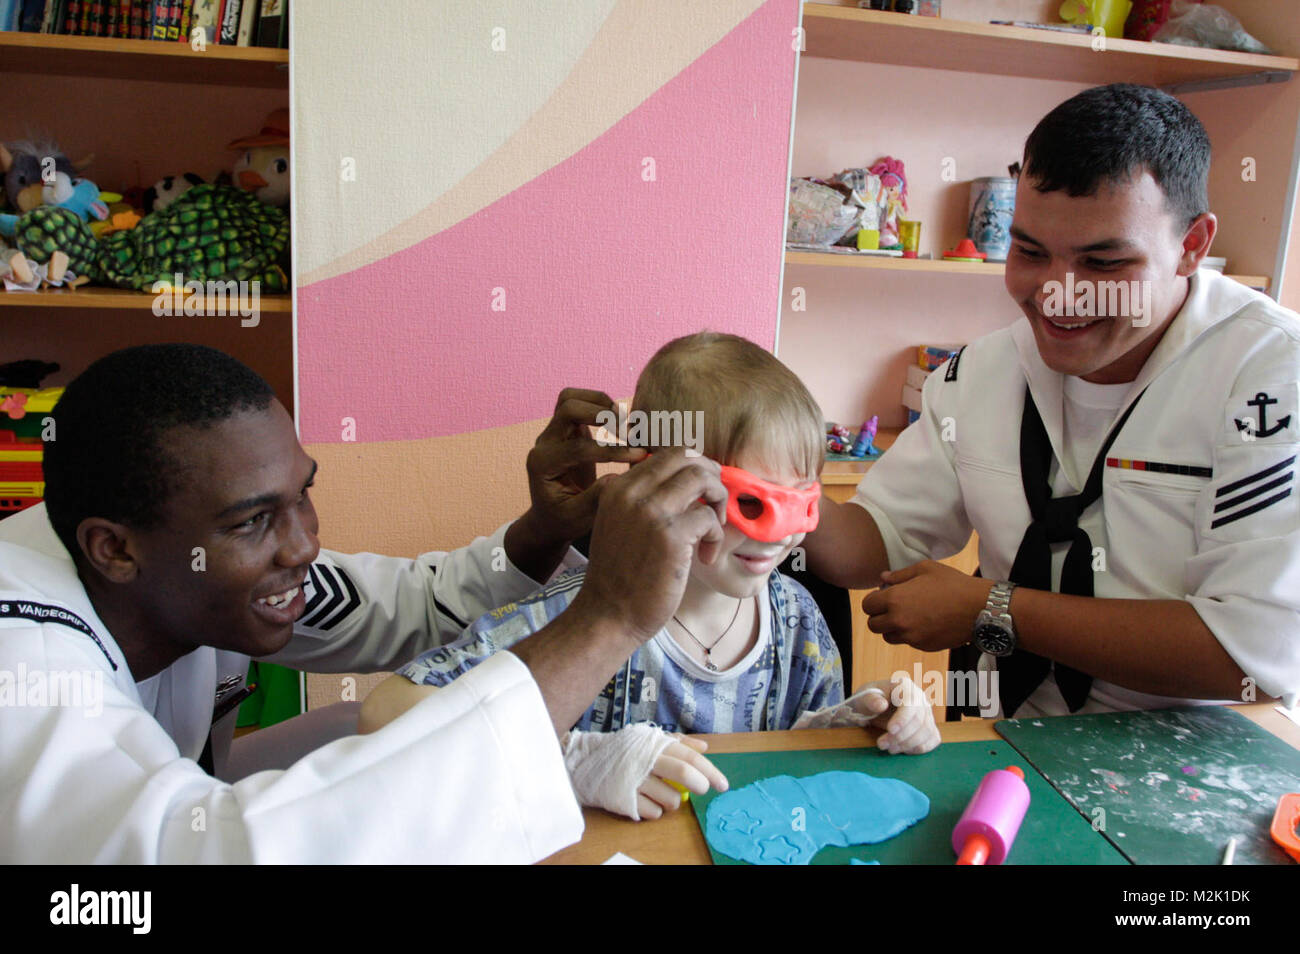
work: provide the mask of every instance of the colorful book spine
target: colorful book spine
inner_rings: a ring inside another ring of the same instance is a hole
[[[182,0],[180,7],[180,15],[178,21],[178,33],[177,38],[181,43],[189,43],[189,32],[192,19],[193,9],[193,0]]]
[[[156,19],[156,6],[157,0],[145,0],[146,5],[144,15],[145,39],[153,39],[154,30]]]
[[[252,40],[255,30],[260,5],[259,0],[245,0],[241,13],[237,45],[242,46],[252,46]]]
[[[216,33],[218,18],[220,14],[220,0],[194,0],[193,14],[190,26],[191,35],[196,29],[202,31],[204,45],[216,44],[217,40]]]
[[[20,8],[18,18],[17,29],[23,32],[37,33],[41,31],[46,5],[45,0],[16,0]]]
[[[151,17],[151,30],[150,37],[154,40],[165,40],[167,21],[170,9],[170,0],[154,0]]]
[[[253,44],[260,47],[278,47],[280,26],[283,13],[281,0],[261,0],[260,16]]]
[[[221,14],[218,43],[225,45],[233,45],[237,44],[242,0],[224,0]]]

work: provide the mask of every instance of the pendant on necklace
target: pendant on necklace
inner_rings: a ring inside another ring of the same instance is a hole
[[[707,653],[706,654],[706,669],[711,672],[718,672],[719,670],[717,666],[713,664]]]

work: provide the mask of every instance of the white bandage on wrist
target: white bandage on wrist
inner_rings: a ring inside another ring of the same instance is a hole
[[[880,714],[867,715],[860,712],[853,703],[872,693],[885,697],[885,692],[876,686],[867,686],[855,693],[840,704],[815,711],[805,711],[800,714],[792,728],[797,729],[853,726],[866,727]]]
[[[600,808],[638,820],[637,790],[652,770],[659,756],[677,740],[658,727],[648,723],[637,723],[612,733],[570,731],[565,745],[564,758],[575,793],[581,804]]]

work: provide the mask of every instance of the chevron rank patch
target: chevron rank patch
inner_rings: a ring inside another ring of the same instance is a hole
[[[1300,414],[1297,407],[1300,386],[1295,381],[1273,386],[1261,385],[1233,395],[1227,406],[1221,443],[1226,446],[1257,442],[1275,444],[1288,444],[1300,441]]]
[[[353,611],[360,607],[362,602],[357,589],[347,573],[341,567],[318,561],[310,566],[307,580],[304,586],[306,607],[296,626],[329,631],[350,616]]]
[[[1298,444],[1280,445],[1262,441],[1218,448],[1211,491],[1198,500],[1197,522],[1201,534],[1210,539],[1233,542],[1283,535],[1294,531],[1300,523],[1300,497],[1296,485]]]

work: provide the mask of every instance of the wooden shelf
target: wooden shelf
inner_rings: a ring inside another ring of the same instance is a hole
[[[904,66],[1083,83],[1094,85],[1123,81],[1158,86],[1234,79],[1269,73],[1292,73],[1300,69],[1300,60],[1293,57],[1260,55],[1148,42],[1106,38],[1104,52],[1092,49],[1092,36],[867,10],[819,3],[804,3],[802,21],[805,32],[805,55]]]
[[[908,259],[896,257],[845,254],[825,252],[785,251],[785,265],[806,265],[853,268],[880,269],[919,272],[980,275],[1001,277],[1005,270],[1002,264],[948,261],[939,259]]]
[[[289,51],[284,49],[211,45],[203,52],[195,52],[188,43],[162,41],[38,34],[7,31],[0,33],[0,72],[42,74],[263,88],[288,88]]]
[[[36,292],[0,292],[0,307],[26,307],[139,310],[151,313],[155,297],[154,293],[106,287],[84,287],[79,289],[46,289]],[[292,296],[282,294],[274,295],[267,294],[259,297],[259,311],[263,314],[290,314],[292,310]]]
[[[894,270],[915,272],[978,275],[993,277],[1002,277],[1006,271],[1003,263],[983,263],[959,262],[930,259],[910,259],[799,251],[785,251],[785,265],[808,265],[815,266]],[[1228,277],[1252,288],[1267,291],[1270,283],[1269,276],[1229,274]]]

